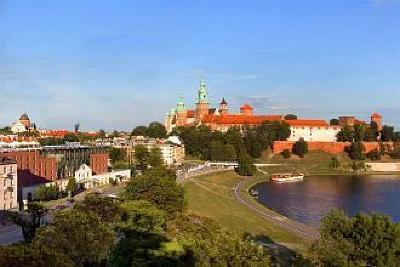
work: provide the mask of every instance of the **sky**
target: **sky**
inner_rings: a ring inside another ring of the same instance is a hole
[[[300,117],[329,119],[341,115],[354,115],[367,121],[372,112],[380,112],[384,117],[384,123],[400,127],[400,0],[160,0],[84,0],[0,0],[0,126],[9,125],[25,111],[40,128],[71,129],[79,122],[82,130],[112,129],[125,130],[156,120],[163,121],[166,113],[174,106],[178,97],[182,95],[188,108],[193,107],[200,77],[206,78],[211,102],[215,106],[224,96],[230,106],[231,112],[236,112],[244,101],[254,106],[257,114],[296,114]]]

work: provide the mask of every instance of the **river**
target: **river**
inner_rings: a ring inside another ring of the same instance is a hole
[[[322,217],[328,213],[333,208],[339,208],[344,210],[347,214],[352,215],[362,211],[368,213],[374,212],[386,214],[392,217],[394,221],[400,222],[400,175],[371,175],[369,176],[318,176],[306,177],[303,182],[287,183],[264,182],[259,184],[254,187],[259,193],[258,201],[267,207],[285,216],[294,220],[316,226],[318,226]]]

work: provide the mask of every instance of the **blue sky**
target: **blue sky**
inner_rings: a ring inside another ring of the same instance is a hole
[[[254,104],[257,113],[278,114],[295,113],[302,117],[327,119],[341,115],[353,114],[366,120],[370,113],[377,111],[383,114],[385,123],[400,126],[400,1],[396,0],[241,0],[140,0],[119,1],[99,0],[94,1],[68,0],[0,0],[0,125],[8,125],[24,111],[41,127],[72,129],[75,122],[80,122],[83,129],[130,129],[136,125],[163,119],[165,114],[175,103],[178,96],[183,95],[187,106],[193,105],[199,78],[203,75],[208,82],[211,101],[216,104],[224,95],[234,111],[244,102]]]

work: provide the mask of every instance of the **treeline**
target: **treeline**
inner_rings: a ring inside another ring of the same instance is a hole
[[[78,132],[76,133],[68,133],[63,137],[47,137],[38,139],[39,143],[43,146],[47,146],[60,145],[64,144],[67,142],[80,142],[82,143],[96,140],[100,135],[96,136],[90,136],[86,134]]]
[[[130,266],[270,266],[270,256],[266,249],[253,243],[251,235],[243,236],[237,233],[228,232],[215,222],[210,219],[190,214],[186,210],[186,201],[183,188],[176,183],[175,173],[164,168],[152,168],[130,181],[122,195],[120,202],[90,194],[81,202],[76,203],[72,209],[56,212],[52,221],[46,226],[39,225],[47,213],[46,209],[39,205],[30,205],[29,216],[21,216],[17,213],[12,213],[13,220],[23,227],[25,243],[9,246],[0,246],[0,267],[23,266]]]
[[[372,122],[370,126],[366,125],[360,125],[348,126],[344,126],[341,130],[337,135],[337,141],[340,142],[362,142],[360,141],[369,142],[381,141],[386,142],[400,142],[400,132],[396,131],[393,126],[384,125],[380,132],[376,123]]]
[[[172,132],[171,135],[177,135],[184,141],[186,152],[190,155],[206,160],[234,160],[239,158],[241,154],[248,154],[253,158],[259,158],[264,150],[272,146],[274,141],[281,140],[286,140],[290,135],[290,126],[283,122],[273,121],[275,122],[265,122],[256,127],[251,127],[247,126],[242,129],[233,127],[224,133],[217,131],[213,131],[208,127],[204,125],[197,127],[193,126],[189,127],[179,127]]]
[[[167,132],[164,125],[156,121],[151,123],[147,126],[138,126],[133,129],[131,133],[131,136],[143,136],[153,138],[163,138],[167,137]]]
[[[309,258],[298,264],[298,266],[396,266],[400,266],[400,223],[393,223],[389,216],[376,214],[368,215],[360,213],[353,217],[349,217],[342,211],[338,210],[334,210],[323,219],[320,232],[321,238],[312,245],[309,250]]]

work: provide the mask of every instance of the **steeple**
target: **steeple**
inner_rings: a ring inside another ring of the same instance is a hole
[[[186,110],[185,107],[183,99],[183,97],[179,97],[177,101],[176,110],[177,113],[181,113],[185,111]]]
[[[198,96],[197,103],[204,103],[208,104],[208,94],[205,80],[203,78],[200,82],[200,86],[198,92]]]

